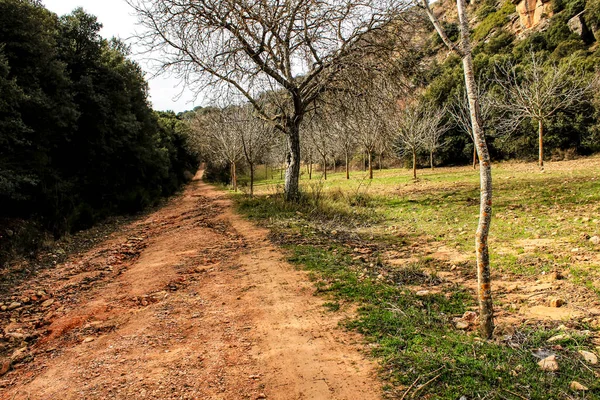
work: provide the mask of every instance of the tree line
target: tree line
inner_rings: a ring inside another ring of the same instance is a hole
[[[345,169],[346,178],[350,179],[351,162],[356,159],[373,179],[373,166],[377,163],[381,169],[382,158],[396,162],[406,162],[411,165],[413,178],[417,179],[418,160],[425,161],[431,169],[435,168],[437,152],[444,151],[458,134],[471,140],[474,169],[477,163],[467,94],[464,90],[441,105],[428,99],[426,91],[407,91],[400,87],[387,75],[359,77],[359,71],[355,71],[351,89],[326,93],[319,104],[306,114],[300,126],[301,155],[309,180],[313,175],[313,165],[319,165],[322,178],[326,180],[328,169],[335,169],[339,165]],[[490,81],[476,83],[477,93],[481,106],[482,122],[495,140],[508,140],[527,124],[538,124],[538,165],[543,168],[545,127],[556,114],[583,111],[593,99],[593,91],[597,84],[595,75],[577,66],[574,58],[566,58],[559,63],[544,59],[544,55],[529,51],[527,64],[499,63],[494,66],[494,75]],[[220,177],[227,179],[236,191],[239,166],[250,167],[250,193],[253,193],[255,165],[264,164],[283,168],[286,154],[284,136],[256,114],[251,104],[207,108],[186,116],[192,123],[193,136],[199,145],[198,150],[213,167],[230,168]]]
[[[141,68],[128,58],[129,48],[118,39],[105,39],[98,34],[102,26],[95,17],[78,8],[70,14],[60,17],[44,8],[38,0],[0,0],[0,181],[0,226],[1,256],[7,256],[22,231],[49,232],[56,236],[68,231],[84,228],[109,215],[135,211],[154,203],[159,197],[169,195],[190,179],[198,164],[197,156],[188,145],[189,128],[185,122],[173,113],[158,113],[153,111],[148,101],[148,88]],[[30,248],[32,244],[28,242],[23,247]]]

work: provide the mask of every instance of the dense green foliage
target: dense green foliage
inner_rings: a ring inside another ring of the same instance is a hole
[[[600,6],[596,0],[558,0],[553,2],[554,14],[548,21],[547,29],[534,29],[518,39],[510,27],[510,14],[515,15],[515,5],[509,1],[498,5],[494,2],[486,1],[473,5],[470,12],[478,18],[473,26],[474,52],[474,62],[480,85],[491,94],[499,94],[494,81],[497,66],[511,63],[519,71],[531,62],[531,52],[544,61],[546,66],[566,64],[570,59],[575,68],[594,74],[600,61],[600,57],[594,37],[590,32],[598,26]],[[599,104],[597,98],[583,98],[574,109],[557,113],[547,125],[545,142],[548,158],[561,158],[566,155],[589,154],[600,150],[600,144],[597,139],[598,121],[594,105]],[[427,73],[414,78],[414,83],[422,88],[427,99],[440,106],[449,106],[464,91],[464,81],[460,59],[455,56],[448,57],[442,62],[435,61],[435,55],[446,50],[432,31],[430,52],[421,54],[422,61],[429,65]],[[494,121],[486,132],[491,153],[496,160],[516,158],[533,160],[537,153],[537,125],[526,121],[514,132],[509,135],[497,129]],[[446,164],[463,164],[469,162],[473,147],[471,139],[456,125],[446,135],[446,145],[438,155],[439,162]],[[571,18],[586,8],[585,20],[589,29],[581,37],[570,30],[567,24]],[[497,121],[502,116],[496,113],[489,118]],[[448,2],[443,6],[451,7]]]
[[[138,210],[153,203],[159,197],[173,193],[197,167],[196,157],[186,146],[187,126],[172,113],[154,113],[147,100],[147,85],[140,67],[127,58],[129,49],[120,41],[103,39],[99,34],[101,26],[95,17],[78,9],[68,16],[58,17],[33,0],[0,0],[0,222],[9,227],[17,220],[37,221],[43,228],[57,235],[69,230],[84,228],[107,215]]]

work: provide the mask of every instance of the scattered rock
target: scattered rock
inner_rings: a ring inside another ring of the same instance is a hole
[[[570,384],[570,388],[573,390],[578,391],[587,391],[588,389],[589,388],[576,381],[572,381]]]
[[[260,393],[259,395],[258,393],[257,399],[266,399],[267,397],[264,393]]]
[[[12,302],[6,309],[10,311],[18,308],[21,306],[21,303],[17,302]]]
[[[552,297],[554,298],[550,298],[549,303],[550,307],[558,308],[564,305],[564,299],[557,297]]]
[[[51,299],[44,301],[41,305],[42,308],[47,308],[51,306],[55,301],[54,299]]]
[[[22,348],[15,350],[11,356],[11,361],[14,362],[18,362],[25,358],[26,357],[27,347],[22,347]]]
[[[468,329],[469,325],[469,323],[465,321],[461,320],[459,320],[455,322],[455,326],[457,329],[464,330]]]
[[[595,365],[598,363],[598,358],[594,353],[587,351],[583,350],[579,350],[579,353],[585,360],[587,362],[590,364]]]
[[[471,322],[476,320],[477,316],[477,313],[473,311],[468,311],[464,313],[462,317],[462,320]]]
[[[564,277],[561,272],[557,271],[552,271],[554,272],[549,273],[546,279],[546,280],[551,281],[561,280],[565,278]]]
[[[8,332],[10,333],[6,333],[6,336],[13,339],[18,340],[24,340],[25,338],[25,334],[18,332]]]
[[[570,339],[571,337],[570,335],[566,334],[558,334],[548,339],[547,342],[550,343],[566,340]]]
[[[7,373],[10,369],[11,365],[11,360],[9,359],[2,359],[4,360],[0,360],[0,376],[2,376]]]
[[[583,38],[589,31],[585,23],[582,13],[580,13],[568,20],[567,25],[570,30],[574,33]]]
[[[598,236],[593,236],[589,239],[589,243],[590,242],[595,245],[599,245],[600,243],[600,237]]]
[[[539,367],[543,370],[546,371],[553,372],[558,371],[559,367],[559,366],[556,360],[556,355],[552,355],[545,358],[538,362]]]
[[[415,292],[416,296],[421,297],[426,296],[430,294],[430,291],[428,290],[421,290],[419,291]]]
[[[88,343],[93,341],[96,339],[93,337],[86,337],[83,341],[83,343]]]

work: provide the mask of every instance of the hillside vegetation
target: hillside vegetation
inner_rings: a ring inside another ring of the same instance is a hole
[[[474,61],[477,76],[482,92],[497,98],[504,94],[496,81],[499,74],[498,67],[509,65],[515,69],[517,79],[522,79],[523,73],[532,63],[532,57],[539,59],[547,71],[552,67],[569,65],[573,71],[594,76],[599,65],[600,53],[595,35],[600,19],[600,6],[596,0],[555,0],[550,3],[533,2],[536,10],[543,8],[539,21],[528,29],[523,24],[523,19],[517,11],[526,1],[516,2],[486,0],[470,4],[470,14],[473,19]],[[600,148],[598,117],[599,93],[596,89],[590,96],[578,99],[577,104],[568,110],[561,110],[547,122],[545,142],[547,158],[557,160],[597,152]],[[419,51],[414,53],[415,61],[424,63],[421,72],[411,76],[413,85],[423,88],[425,98],[440,106],[452,107],[452,103],[463,96],[464,81],[460,59],[446,51],[436,34],[432,32]],[[514,131],[507,132],[501,129],[501,120],[509,116],[496,110],[488,114],[485,124],[489,147],[494,159],[534,159],[537,155],[537,123],[525,118]],[[446,134],[446,146],[440,149],[439,162],[452,164],[469,162],[473,151],[472,141],[457,125]],[[454,3],[446,0],[437,5],[436,12],[441,14],[453,39],[457,39],[456,8]],[[569,27],[569,22],[574,18],[580,24],[581,34]]]

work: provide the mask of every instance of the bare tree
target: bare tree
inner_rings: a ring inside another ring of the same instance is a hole
[[[232,90],[245,97],[255,108],[258,114],[286,135],[288,148],[285,194],[287,200],[296,200],[299,194],[300,154],[300,127],[305,115],[341,70],[340,66],[369,50],[370,46],[360,46],[361,42],[373,37],[372,32],[385,29],[407,4],[401,0],[350,0],[332,1],[292,0],[288,1],[236,0],[225,1],[213,0],[184,1],[179,0],[126,0],[135,10],[145,31],[139,38],[149,51],[162,52],[161,70],[169,70],[198,92],[225,93]],[[267,107],[255,98],[268,92],[282,94],[283,102],[274,107]]]
[[[438,34],[446,46],[462,58],[465,81],[473,134],[480,162],[480,207],[479,222],[476,235],[476,247],[478,286],[479,316],[481,334],[488,339],[492,337],[494,328],[492,295],[491,288],[491,274],[489,260],[488,238],[492,213],[492,186],[491,161],[484,133],[481,112],[481,108],[475,79],[470,38],[470,29],[465,0],[457,0],[457,5],[460,33],[460,40],[458,44],[451,41],[430,6],[428,0],[420,0],[420,4],[425,10]]]
[[[394,100],[387,96],[388,91],[385,87],[387,82],[381,80],[375,80],[369,81],[363,78],[357,79],[362,83],[361,87],[356,89],[352,92],[346,93],[340,96],[337,101],[342,111],[341,118],[344,127],[348,132],[346,133],[353,136],[357,145],[365,152],[367,159],[369,179],[373,179],[373,156],[375,155],[385,147],[388,137],[387,122],[389,102]]]
[[[230,126],[222,128],[227,129],[234,129],[237,133],[241,141],[244,157],[250,169],[250,193],[252,197],[254,193],[255,168],[258,162],[266,153],[269,147],[269,144],[273,137],[273,127],[268,124],[263,120],[256,118],[254,115],[253,109],[247,106],[242,106],[231,111],[229,117],[225,122]]]
[[[237,166],[239,162],[243,160],[243,146],[241,136],[238,129],[232,124],[234,109],[224,110],[215,109],[204,113],[198,114],[192,124],[193,141],[199,149],[203,157],[218,164],[228,164],[230,168],[231,184],[232,188],[237,192]]]
[[[334,139],[344,157],[346,179],[350,179],[350,161],[356,149],[357,144],[356,139],[351,130],[346,128],[339,114],[334,114],[329,123],[333,131]]]
[[[423,134],[423,146],[429,153],[430,168],[434,170],[434,155],[437,150],[441,148],[443,144],[441,139],[448,130],[449,128],[448,124],[443,122],[447,114],[445,108],[437,108],[432,104],[423,105],[423,117],[425,126]]]
[[[305,127],[305,131],[312,145],[312,149],[319,155],[322,161],[323,180],[327,180],[327,158],[334,153],[333,146],[334,145],[332,133],[328,125],[325,120],[324,116],[319,113],[312,113],[311,117],[306,120]]]
[[[416,180],[417,153],[423,146],[425,138],[425,131],[427,123],[423,115],[423,111],[417,104],[413,103],[406,106],[400,111],[396,110],[395,115],[391,115],[389,119],[391,123],[393,134],[397,141],[397,144],[400,154],[410,154],[412,158],[412,163],[413,179]]]
[[[463,132],[467,133],[473,142],[473,162],[472,160],[473,169],[476,169],[477,159],[477,150],[473,133],[471,122],[469,106],[466,90],[463,90],[461,93],[456,95],[448,108],[449,113],[456,124]],[[484,90],[482,84],[477,84],[478,96],[480,105],[480,109],[484,131],[488,131],[491,127],[493,123],[492,119],[493,115],[493,104],[487,91]]]
[[[502,126],[506,132],[514,132],[525,118],[538,124],[538,137],[539,149],[538,162],[540,169],[543,169],[543,159],[544,155],[543,142],[545,127],[548,122],[557,112],[570,110],[582,103],[586,95],[592,90],[592,80],[587,77],[584,72],[576,68],[573,64],[572,59],[561,65],[554,64],[544,65],[540,57],[531,50],[531,63],[520,70],[516,65],[509,63],[496,66],[496,82],[502,89],[505,96],[496,104],[506,117]]]
[[[315,154],[316,153],[313,142],[308,138],[304,136],[308,136],[306,131],[303,129],[301,139],[301,149],[303,156],[304,161],[307,171],[309,179],[310,181],[312,178],[313,167]]]

